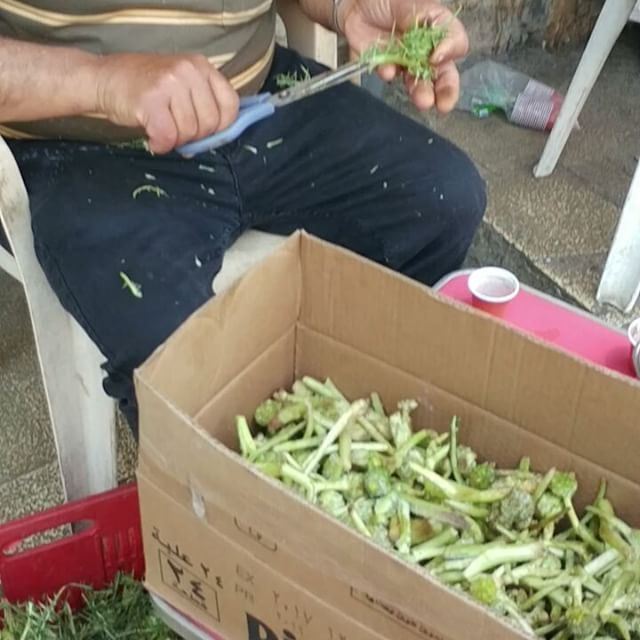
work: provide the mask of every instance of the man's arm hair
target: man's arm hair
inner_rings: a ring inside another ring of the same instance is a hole
[[[334,0],[298,0],[301,7],[307,16],[309,17],[314,21],[331,30],[335,30],[337,25],[334,22]]]
[[[97,111],[98,75],[101,57],[77,49],[28,43],[0,37],[0,122],[26,121],[78,115]]]

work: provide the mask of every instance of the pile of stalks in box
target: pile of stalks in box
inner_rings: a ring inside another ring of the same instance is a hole
[[[250,463],[367,538],[409,562],[424,567],[433,578],[462,591],[533,636],[555,640],[640,640],[640,533],[617,517],[603,484],[592,506],[578,516],[572,501],[578,487],[574,473],[552,469],[543,475],[531,470],[529,460],[524,458],[517,469],[501,469],[491,462],[481,462],[474,451],[458,442],[458,421],[454,419],[447,433],[413,428],[412,413],[417,407],[415,400],[402,401],[389,416],[377,394],[350,402],[332,382],[305,378],[295,382],[291,391],[279,391],[255,409],[253,434],[246,417],[236,418],[241,455]]]

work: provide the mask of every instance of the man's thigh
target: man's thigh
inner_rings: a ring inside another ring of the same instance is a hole
[[[156,158],[143,151],[98,145],[29,142],[11,144],[29,192],[36,252],[50,283],[64,306],[75,316],[107,358],[109,372],[127,376],[192,312],[212,295],[211,283],[221,264],[224,252],[241,230],[237,195],[227,162],[221,154],[188,162],[175,156]]]
[[[365,91],[348,83],[324,93],[295,103],[278,111],[272,119],[247,131],[232,158],[238,167],[239,181],[246,209],[257,228],[285,235],[301,227],[323,238],[344,246],[428,284],[433,283],[463,260],[485,210],[486,202],[484,182],[470,159],[458,148],[420,123],[399,113]],[[291,52],[282,50],[276,59],[272,76],[306,63]],[[247,153],[246,148],[258,149],[258,153]]]

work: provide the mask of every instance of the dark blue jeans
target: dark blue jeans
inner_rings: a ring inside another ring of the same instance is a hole
[[[24,177],[30,196],[36,251],[48,279],[66,309],[73,314],[106,356],[105,390],[118,401],[135,434],[137,430],[137,409],[131,373],[195,310],[212,296],[211,282],[221,266],[224,251],[247,229],[254,228],[277,234],[289,234],[301,228],[429,285],[461,264],[485,210],[485,185],[469,158],[450,143],[350,83],[279,110],[275,116],[249,129],[238,141],[214,153],[187,160],[176,154],[154,157],[144,151],[114,146],[53,141],[13,142],[11,146]],[[278,49],[265,90],[275,90],[275,75],[307,65],[314,73],[321,68],[285,49]],[[142,286],[142,299],[122,287],[120,271]],[[137,188],[149,184],[164,190],[157,193]]]

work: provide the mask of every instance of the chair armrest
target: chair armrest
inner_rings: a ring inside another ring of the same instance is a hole
[[[12,234],[16,224],[25,221],[29,222],[30,216],[27,192],[18,166],[5,140],[0,136],[0,219],[8,235]]]
[[[28,196],[19,168],[5,140],[0,136],[0,225],[4,230],[13,255],[0,248],[3,254],[0,266],[22,282],[24,276],[21,270],[25,268],[25,255],[29,256],[34,253]]]

